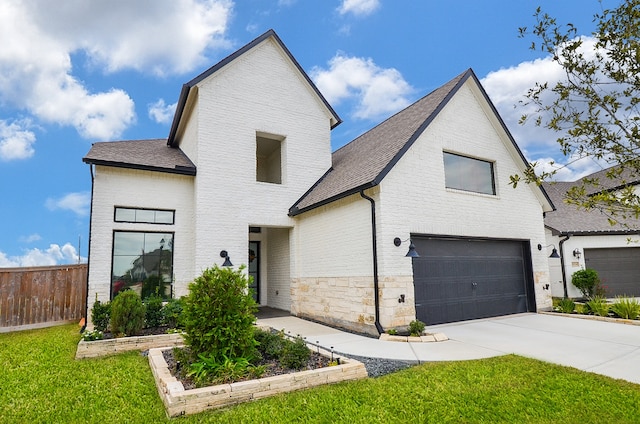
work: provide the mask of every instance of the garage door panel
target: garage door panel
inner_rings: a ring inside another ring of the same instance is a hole
[[[414,279],[417,318],[429,324],[433,324],[496,316],[528,311],[527,287],[528,281],[524,242],[516,241],[456,239],[447,239],[413,236],[412,239],[422,257],[413,259]]]
[[[586,268],[591,268],[597,271],[601,280],[603,286],[607,286],[607,296],[613,297],[616,296],[640,296],[640,248],[634,247],[626,248],[608,248],[586,249],[584,251]]]

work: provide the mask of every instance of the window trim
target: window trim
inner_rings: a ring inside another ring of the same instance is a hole
[[[175,209],[169,209],[147,208],[141,208],[126,206],[114,206],[114,213],[113,218],[114,222],[121,223],[151,224],[158,225],[175,225]],[[131,210],[136,211],[143,211],[164,212],[168,212],[172,213],[172,218],[171,222],[159,222],[143,220],[117,220],[117,214],[119,209]]]
[[[443,153],[443,164],[445,188],[448,190],[453,190],[468,193],[490,196],[497,196],[496,171],[495,166],[496,162],[492,160],[489,160],[462,154],[444,150]],[[480,191],[457,187],[452,187],[447,184],[447,176],[446,155],[456,156],[462,158],[487,164],[490,166],[491,192]]]

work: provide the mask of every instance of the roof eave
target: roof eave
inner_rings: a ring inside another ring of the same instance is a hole
[[[194,167],[190,167],[177,165],[173,168],[157,167],[148,165],[134,164],[121,162],[109,161],[87,158],[86,157],[82,159],[84,163],[100,166],[112,167],[129,169],[149,171],[167,173],[191,176],[195,176],[198,170]]]
[[[328,204],[333,202],[360,192],[360,191],[368,189],[377,186],[378,184],[372,181],[353,188],[323,200],[302,208],[299,208],[295,205],[290,208],[288,215],[293,217]]]

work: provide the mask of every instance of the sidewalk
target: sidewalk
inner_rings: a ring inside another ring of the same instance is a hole
[[[574,368],[640,384],[640,326],[590,320],[576,319],[569,317],[530,313],[431,326],[427,326],[427,332],[443,333],[450,339],[446,341],[420,343],[385,341],[354,334],[291,316],[266,316],[258,319],[258,323],[286,332],[293,336],[300,335],[310,342],[341,355],[350,355],[406,361],[414,363],[479,359],[509,354],[514,354]]]

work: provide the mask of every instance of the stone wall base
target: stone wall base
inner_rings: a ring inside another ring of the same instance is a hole
[[[85,341],[81,340],[78,345],[75,358],[78,359],[104,356],[134,350],[144,351],[152,348],[165,347],[174,347],[184,345],[183,335],[178,332],[173,334],[167,334],[144,336],[127,337],[103,340],[91,341]]]

